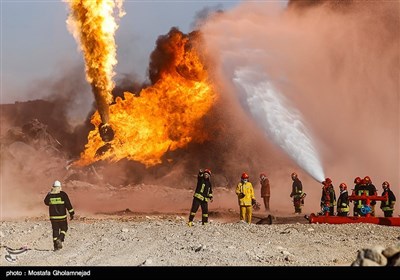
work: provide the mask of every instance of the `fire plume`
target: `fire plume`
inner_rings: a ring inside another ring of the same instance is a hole
[[[77,165],[86,165],[99,160],[118,161],[125,158],[143,163],[148,167],[161,163],[163,155],[168,151],[173,151],[179,148],[183,148],[190,142],[202,143],[209,137],[201,121],[202,117],[209,111],[216,98],[213,88],[208,78],[207,72],[196,50],[190,42],[196,40],[197,35],[189,36],[182,33],[176,29],[172,29],[167,36],[160,37],[158,41],[159,46],[153,53],[152,58],[163,63],[156,63],[159,67],[152,72],[151,77],[154,84],[141,90],[139,94],[124,92],[124,98],[117,97],[114,104],[110,105],[110,124],[115,132],[115,138],[104,146],[98,130],[92,130],[88,136],[88,142]],[[95,112],[90,122],[97,127],[101,121],[99,114]]]
[[[115,85],[112,79],[116,75],[112,68],[117,64],[116,55],[116,44],[114,38],[114,34],[118,27],[115,20],[114,11],[116,5],[119,11],[118,16],[121,17],[125,14],[122,8],[123,0],[109,1],[111,0],[63,0],[69,4],[71,12],[67,20],[67,25],[69,30],[80,45],[86,64],[86,79],[91,84],[98,110],[103,124],[109,123],[109,105],[113,100],[111,92]]]

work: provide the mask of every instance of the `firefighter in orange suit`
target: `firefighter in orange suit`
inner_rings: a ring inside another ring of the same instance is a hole
[[[241,180],[238,184],[235,191],[238,197],[238,201],[240,209],[240,220],[243,221],[248,222],[246,223],[251,224],[252,218],[252,209],[256,202],[253,185],[250,181],[249,183],[249,178],[248,174],[244,172],[241,176]]]
[[[71,221],[74,217],[75,213],[69,198],[65,192],[61,190],[61,181],[55,181],[50,192],[46,196],[44,200],[45,205],[49,206],[49,212],[51,224],[52,226],[54,251],[58,250],[62,248],[62,242],[64,242],[65,236],[68,229],[67,212],[68,211]]]
[[[212,201],[213,197],[212,190],[212,185],[210,180],[211,172],[210,168],[205,170],[199,169],[197,184],[195,192],[193,196],[192,206],[190,212],[188,224],[189,227],[193,226],[193,221],[197,211],[200,205],[202,211],[202,225],[208,224],[208,201]]]

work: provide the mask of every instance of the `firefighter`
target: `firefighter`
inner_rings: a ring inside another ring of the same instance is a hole
[[[303,191],[302,183],[300,179],[298,177],[297,173],[293,172],[291,175],[292,181],[293,179],[292,187],[292,191],[290,195],[291,198],[293,198],[293,203],[295,211],[295,214],[300,214],[302,211],[302,207],[304,204],[304,200],[305,194]]]
[[[365,176],[364,179],[366,184],[365,188],[368,192],[368,194],[366,195],[372,196],[376,196],[377,194],[377,190],[375,186],[372,182],[371,178],[369,176]],[[370,204],[371,208],[371,213],[370,211],[371,216],[375,216],[375,208],[376,202],[375,200],[371,200]]]
[[[270,185],[269,180],[266,175],[265,173],[261,173],[260,176],[261,194],[261,196],[263,199],[265,210],[268,211],[270,210],[269,204],[270,198]]]
[[[388,200],[384,201],[381,201],[381,205],[380,207],[384,213],[384,217],[393,217],[394,206],[395,204],[396,198],[393,192],[391,191],[389,182],[385,181],[382,184],[383,191],[382,196],[388,195]]]
[[[60,181],[56,180],[53,184],[51,191],[47,194],[44,200],[45,205],[49,206],[49,214],[52,227],[53,235],[53,243],[55,251],[61,249],[65,238],[66,233],[68,229],[67,212],[68,211],[71,221],[74,217],[75,213],[69,198],[67,194],[62,190]]]
[[[197,184],[195,192],[193,196],[192,206],[190,211],[188,225],[189,227],[193,226],[193,221],[197,211],[200,205],[202,212],[202,225],[208,224],[208,201],[213,201],[212,186],[210,179],[211,175],[211,169],[204,169],[204,171],[200,168],[197,178]]]
[[[253,205],[256,205],[256,201],[253,186],[251,182],[249,182],[249,176],[245,171],[241,176],[241,180],[238,184],[235,191],[238,197],[238,202],[240,209],[240,221],[243,221],[249,223],[247,224],[251,224],[252,218],[252,211]]]
[[[334,215],[334,208],[336,204],[336,198],[335,191],[333,186],[332,181],[330,178],[326,178],[325,181],[322,182],[323,186],[322,191],[321,202],[320,204],[322,211],[323,214],[328,214],[332,216]]]
[[[347,186],[345,183],[341,183],[339,186],[340,193],[339,197],[337,201],[337,215],[340,216],[348,216],[349,212],[349,202],[348,195]]]
[[[354,188],[352,194],[353,195],[358,195],[358,192],[360,188],[362,179],[360,177],[356,177],[354,180]],[[359,208],[356,206],[359,204],[359,200],[354,200],[353,203],[354,203],[353,208],[353,215],[356,216],[360,216],[359,211],[358,213]]]
[[[366,200],[357,200],[357,206],[356,204],[358,216],[366,216],[367,212],[369,211],[365,204],[366,202]],[[361,196],[364,195],[368,196],[369,194],[369,193],[366,186],[367,184],[365,180],[366,179],[362,179],[359,186],[358,190],[356,193],[357,196]]]

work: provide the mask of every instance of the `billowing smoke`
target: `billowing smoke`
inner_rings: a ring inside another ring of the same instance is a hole
[[[267,142],[272,140],[285,150],[299,166],[319,181],[323,172],[332,179],[336,187],[343,181],[352,188],[354,177],[369,175],[380,192],[382,182],[387,179],[399,185],[399,81],[400,61],[399,52],[400,34],[399,23],[400,7],[394,2],[373,2],[325,1],[308,5],[303,1],[292,1],[287,9],[270,2],[254,2],[244,3],[231,11],[217,15],[206,23],[202,28],[207,46],[207,52],[217,64],[214,70],[220,83],[222,93],[228,102],[242,104],[235,108],[236,124],[242,111],[250,113],[251,117],[268,136],[263,139]],[[282,134],[284,123],[280,118],[284,111],[289,116],[286,123],[290,123],[291,129],[308,130],[306,143],[310,144],[308,148],[303,146],[300,137],[294,141],[293,135]],[[283,192],[273,188],[290,184],[275,177],[277,166],[267,166],[273,177],[271,181],[273,192],[280,197],[285,197],[289,190]],[[317,206],[321,187],[303,176],[306,193],[312,194],[307,199],[314,199]],[[305,166],[288,148],[293,141],[314,165]],[[247,71],[258,72],[255,77],[249,75]],[[322,167],[318,165],[320,157]]]

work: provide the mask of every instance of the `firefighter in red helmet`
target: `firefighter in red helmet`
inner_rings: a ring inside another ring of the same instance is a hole
[[[348,216],[349,212],[349,202],[348,195],[347,186],[345,183],[341,183],[339,186],[340,193],[339,197],[337,201],[337,215],[340,216]]]
[[[369,197],[370,196],[374,196],[377,195],[377,190],[375,186],[372,182],[371,178],[369,176],[365,176],[364,179],[366,184],[365,188],[368,192]],[[370,214],[371,216],[375,216],[375,209],[376,201],[374,200],[372,200],[370,204],[371,208],[371,212]]]
[[[205,170],[200,169],[197,178],[197,184],[195,192],[193,196],[192,206],[190,211],[188,225],[189,227],[193,226],[193,221],[197,211],[200,205],[202,212],[202,225],[208,224],[208,201],[212,202],[213,198],[212,185],[210,179],[211,173],[211,169],[203,169]]]
[[[291,175],[292,181],[293,181],[292,186],[292,191],[290,195],[291,198],[293,198],[293,203],[295,211],[295,214],[300,214],[302,211],[302,206],[304,205],[304,201],[305,193],[303,192],[303,188],[301,180],[298,177],[297,173],[293,172]]]
[[[358,195],[359,190],[360,190],[362,179],[360,177],[356,177],[354,180],[354,188],[352,194],[353,195]],[[357,207],[359,203],[359,201],[358,200],[354,200],[353,203],[353,215],[355,216],[359,216],[359,208]]]
[[[334,208],[336,204],[336,198],[335,191],[333,186],[332,181],[330,178],[326,178],[325,181],[322,182],[323,186],[322,190],[321,201],[320,206],[321,204],[322,213],[331,215],[332,217],[334,214]]]
[[[240,209],[240,221],[243,221],[249,223],[247,224],[251,224],[252,218],[252,209],[256,202],[253,185],[252,184],[249,180],[249,176],[245,171],[241,176],[241,180],[238,184],[235,191],[238,197],[238,202]]]
[[[390,190],[390,186],[389,182],[385,181],[382,184],[383,191],[382,196],[388,195],[388,200],[384,201],[381,201],[381,205],[380,207],[383,212],[385,217],[393,217],[394,206],[396,201],[396,198],[392,190]]]

